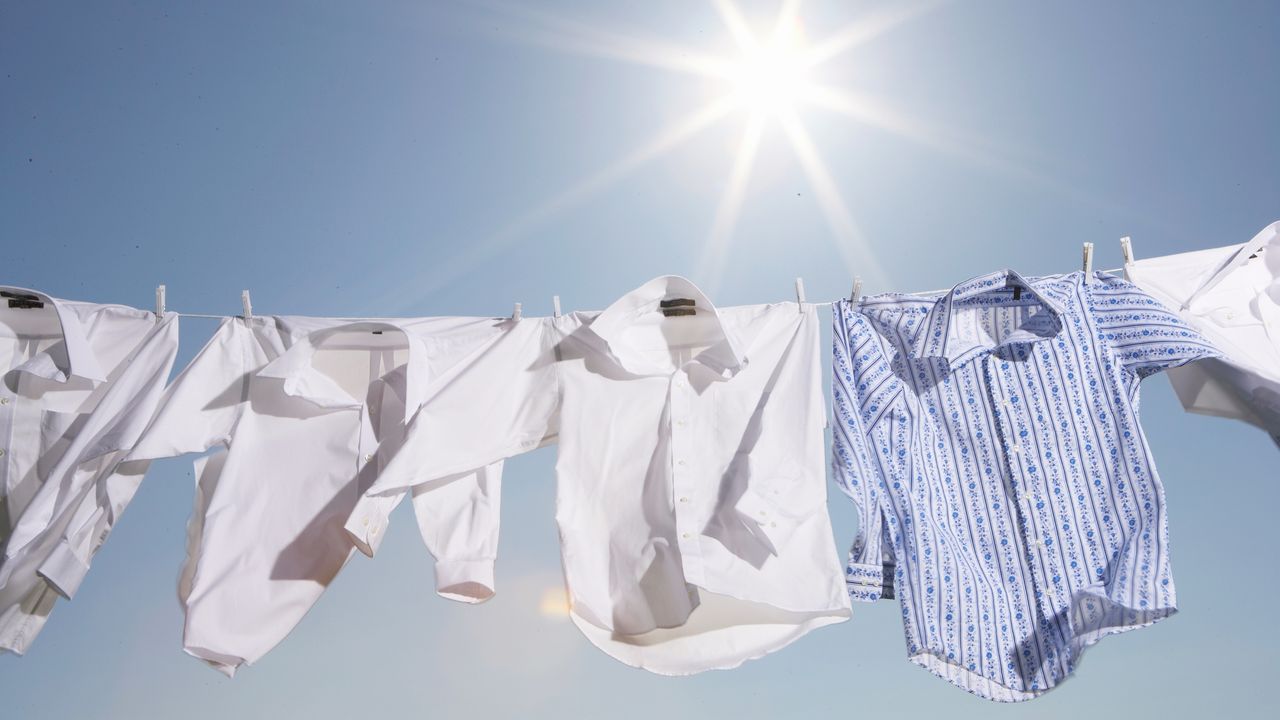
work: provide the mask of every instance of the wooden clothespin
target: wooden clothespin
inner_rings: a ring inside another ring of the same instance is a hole
[[[1083,262],[1084,284],[1089,284],[1093,266],[1093,260],[1094,244],[1091,242],[1083,242]]]
[[[246,321],[251,320],[253,316],[250,292],[248,289],[242,291],[241,300],[242,301],[243,317]]]
[[[803,306],[805,302],[805,293],[803,279],[798,276],[795,280],[795,287],[796,299],[798,306],[799,312],[803,312]]]
[[[522,317],[522,304],[518,302],[514,304],[513,312],[511,318],[512,321],[520,321]]]
[[[156,299],[155,308],[156,322],[159,323],[162,321],[166,311],[166,287],[163,283],[156,287]]]
[[[854,276],[852,290],[849,298],[851,302],[856,304],[861,298],[862,280],[860,276]]]
[[[561,309],[560,296],[554,295],[552,299],[553,309],[553,314],[555,318],[561,317]]]

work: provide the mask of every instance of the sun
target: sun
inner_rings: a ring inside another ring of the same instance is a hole
[[[808,48],[804,46],[797,23],[779,28],[767,44],[754,43],[743,51],[737,59],[729,64],[727,72],[732,96],[737,104],[749,112],[765,116],[778,117],[793,111],[811,86],[806,59]]]
[[[989,163],[991,152],[975,153],[955,134],[899,112],[883,99],[860,93],[846,84],[830,85],[813,77],[823,65],[950,1],[938,0],[886,4],[809,43],[801,19],[801,0],[780,0],[776,14],[753,27],[734,0],[708,0],[733,42],[735,51],[727,57],[667,41],[605,29],[519,5],[509,9],[521,21],[507,24],[510,39],[552,50],[645,66],[710,82],[716,95],[705,104],[692,109],[625,154],[500,227],[490,237],[471,244],[467,251],[437,266],[434,277],[418,285],[421,293],[433,291],[532,231],[730,117],[745,116],[742,134],[723,184],[695,274],[704,289],[715,293],[746,200],[757,154],[766,136],[781,135],[793,151],[846,268],[875,285],[888,280],[873,248],[862,235],[821,149],[807,130],[803,119],[813,110],[833,113],[863,126],[895,134],[938,150]],[[782,132],[766,134],[770,126]]]

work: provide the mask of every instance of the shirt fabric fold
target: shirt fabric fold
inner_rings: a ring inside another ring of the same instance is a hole
[[[1242,244],[1135,261],[1125,266],[1126,277],[1179,313],[1180,317],[1217,346],[1223,357],[1169,370],[1168,376],[1183,407],[1193,413],[1237,419],[1263,429],[1280,446],[1280,221],[1264,228],[1251,241]]]
[[[411,425],[405,451],[393,459],[352,516],[350,523],[377,522],[379,498],[467,467],[491,462],[553,442],[558,443],[556,515],[572,621],[598,648],[627,664],[670,676],[731,667],[785,646],[815,628],[847,619],[849,609],[825,504],[824,417],[816,307],[786,303],[717,309],[689,280],[667,275],[644,284],[603,311],[518,321],[506,335],[432,386],[435,391]]]
[[[1163,489],[1138,419],[1139,381],[1148,374],[1217,355],[1212,346],[1160,302],[1128,282],[1099,273],[1086,278],[1083,273],[1028,279],[1006,270],[970,280],[935,298],[889,294],[836,304],[834,315],[834,462],[837,480],[859,509],[860,521],[845,576],[851,597],[865,602],[894,596],[900,603],[910,660],[971,693],[1000,702],[1032,699],[1068,678],[1086,648],[1104,636],[1149,625],[1176,611]]]
[[[161,316],[127,307],[61,300],[33,290],[4,287],[5,298],[0,305],[0,495],[0,650],[24,653],[45,624],[58,597],[72,599],[84,580],[92,561],[134,495],[147,469],[147,462],[123,462],[152,416],[171,370],[178,347],[178,317],[172,313]]]
[[[385,534],[388,513],[403,499],[404,492],[378,498],[379,522],[343,527],[357,500],[403,444],[406,422],[418,412],[432,382],[451,365],[502,333],[502,321],[485,318],[345,319],[258,316],[251,319],[228,318],[166,393],[158,414],[131,457],[141,460],[217,450],[196,460],[196,490],[179,593],[186,614],[184,648],[228,676],[261,658],[294,628],[339,572],[355,548],[372,556]],[[437,585],[442,597],[476,603],[492,595],[498,528],[501,461],[482,464],[415,490],[412,500],[423,539],[437,560]]]

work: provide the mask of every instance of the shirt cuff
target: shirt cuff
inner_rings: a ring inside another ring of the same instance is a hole
[[[69,600],[73,598],[89,569],[89,565],[76,554],[64,539],[54,549],[38,569],[37,573],[60,595]]]
[[[776,505],[765,498],[759,493],[748,486],[734,507],[748,522],[753,524],[768,539],[776,555],[802,523],[803,519],[780,512]]]
[[[357,549],[368,557],[373,557],[381,543],[388,525],[390,510],[394,507],[396,498],[362,496],[357,502],[350,516],[344,526],[344,530]]]
[[[882,599],[890,599],[894,597],[892,581],[893,573],[893,566],[886,566],[855,563],[850,562],[847,566],[846,573],[846,583],[851,599],[859,601],[872,602]]]
[[[494,558],[475,560],[446,560],[437,562],[435,568],[437,593],[444,598],[466,603],[480,603],[494,596]]]

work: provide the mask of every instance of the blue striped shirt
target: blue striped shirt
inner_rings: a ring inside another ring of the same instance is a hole
[[[1071,674],[1085,648],[1105,635],[1149,625],[1177,610],[1170,569],[1163,490],[1138,420],[1139,380],[1150,373],[1217,354],[1210,344],[1157,301],[1126,281],[1099,273],[1085,281],[1083,272],[1028,280],[1007,269],[961,283],[940,298],[889,294],[836,304],[834,314],[834,459],[837,481],[858,506],[861,520],[846,573],[852,598],[867,601],[896,597],[900,601],[910,659],[965,690],[998,701],[1031,700]]]

